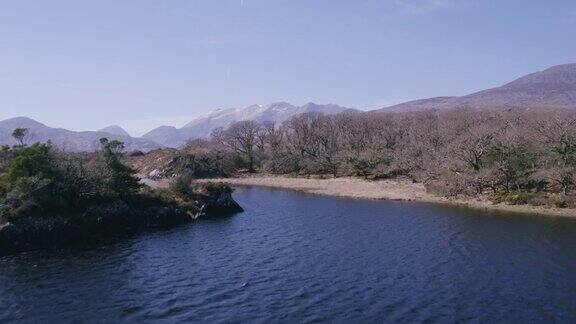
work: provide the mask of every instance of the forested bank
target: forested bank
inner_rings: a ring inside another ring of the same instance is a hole
[[[576,112],[565,110],[489,109],[481,110],[460,109],[445,111],[429,111],[405,113],[376,113],[328,115],[309,113],[297,116],[279,125],[249,121],[238,122],[225,129],[216,129],[209,140],[194,140],[181,150],[172,152],[173,158],[155,176],[172,176],[185,169],[196,177],[229,176],[239,172],[259,172],[271,174],[342,176],[357,176],[369,179],[402,178],[425,184],[428,191],[445,197],[487,195],[495,202],[518,204],[548,205],[558,207],[576,207],[576,201],[573,194],[576,177]]]
[[[170,226],[190,221],[199,217],[224,214],[241,210],[231,197],[231,188],[216,184],[206,185],[194,183],[191,177],[183,175],[168,189],[151,189],[142,185],[134,170],[122,163],[123,142],[102,140],[99,152],[81,154],[59,151],[49,143],[37,143],[30,145],[25,144],[27,129],[15,129],[14,136],[20,144],[12,147],[3,147],[0,153],[0,254],[78,241],[89,241],[93,239],[155,226]]]

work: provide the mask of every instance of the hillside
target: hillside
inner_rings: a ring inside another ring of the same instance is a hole
[[[481,91],[461,97],[439,97],[412,101],[381,109],[398,112],[431,109],[444,109],[468,107],[473,108],[489,108],[493,107],[512,108],[559,108],[576,109],[576,64],[566,64],[552,67],[543,71],[530,74],[499,87]]]
[[[118,134],[118,129],[111,129],[99,131],[83,131],[79,132],[58,128],[52,128],[47,126],[32,119],[24,117],[18,117],[0,121],[0,145],[11,145],[15,143],[12,137],[12,133],[15,128],[29,128],[29,136],[26,142],[45,142],[50,141],[55,144],[58,148],[76,152],[93,151],[99,147],[99,140],[104,137],[117,140],[124,142],[127,151],[137,150],[148,151],[162,147],[160,145],[149,140],[140,138],[134,138],[127,135]]]
[[[109,134],[121,136],[130,137],[130,134],[125,130],[122,127],[115,125],[107,127],[106,127],[97,131],[100,132],[109,133]]]

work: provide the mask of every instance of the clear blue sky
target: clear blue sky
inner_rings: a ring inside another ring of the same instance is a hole
[[[51,126],[80,130],[95,129],[117,123],[138,135],[159,124],[180,125],[198,115],[217,108],[237,107],[283,101],[299,104],[308,102],[333,103],[365,109],[388,105],[408,100],[441,95],[460,95],[501,84],[522,75],[558,64],[576,62],[576,1],[570,0],[259,0],[0,0],[0,119],[24,115],[34,118]]]

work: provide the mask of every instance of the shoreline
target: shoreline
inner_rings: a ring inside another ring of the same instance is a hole
[[[576,218],[576,209],[545,208],[540,206],[495,204],[484,198],[461,199],[440,197],[426,192],[423,184],[402,180],[383,180],[371,181],[349,177],[324,179],[278,176],[253,176],[229,178],[202,179],[198,182],[221,182],[233,186],[257,186],[293,190],[307,193],[345,198],[376,200],[384,200],[433,203],[458,207],[465,207],[488,211],[495,211],[547,216]]]

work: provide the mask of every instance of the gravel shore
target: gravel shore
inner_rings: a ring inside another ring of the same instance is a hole
[[[402,180],[389,180],[369,181],[357,178],[340,178],[324,179],[297,177],[273,176],[250,176],[246,177],[211,179],[199,180],[205,182],[223,182],[233,186],[260,186],[295,190],[315,194],[361,199],[410,201],[447,204],[458,206],[464,206],[479,209],[552,216],[571,217],[576,217],[576,209],[563,209],[526,205],[493,204],[485,198],[461,199],[451,199],[437,196],[426,192],[423,184]]]

